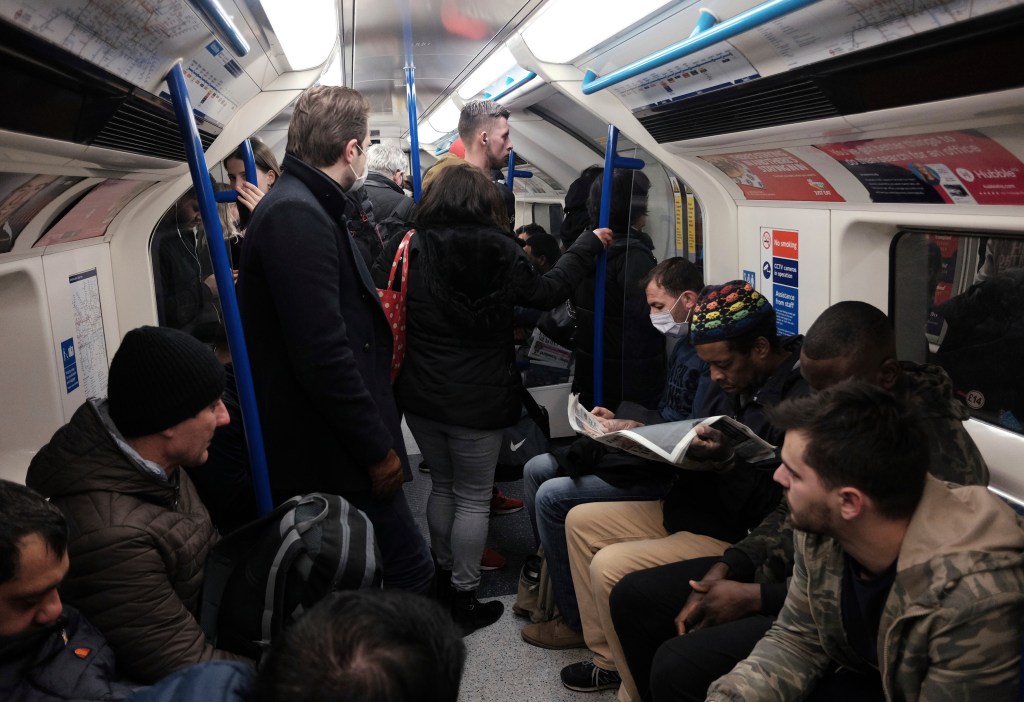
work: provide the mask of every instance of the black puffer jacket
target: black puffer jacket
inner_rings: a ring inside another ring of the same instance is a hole
[[[451,425],[493,430],[515,424],[521,413],[521,380],[515,364],[513,341],[513,305],[519,304],[548,310],[569,297],[572,290],[592,268],[602,247],[598,237],[586,232],[549,272],[541,276],[531,267],[522,248],[500,229],[471,226],[420,230],[412,237],[407,306],[407,353],[395,387],[399,406],[408,412]],[[390,265],[399,242],[395,240],[381,259]]]
[[[206,556],[218,537],[189,477],[180,469],[168,480],[159,478],[122,450],[110,432],[104,401],[89,400],[32,460],[25,483],[50,499],[64,513],[71,531],[68,546],[70,569],[60,588],[66,602],[75,606],[102,632],[115,652],[120,670],[131,680],[150,684],[181,667],[213,659],[245,660],[208,644],[197,620]]]
[[[602,405],[614,409],[622,400],[631,400],[648,407],[657,406],[665,385],[665,338],[651,325],[644,291],[639,283],[656,264],[653,242],[648,234],[632,228],[628,233],[615,233],[607,254],[603,348],[604,355],[603,374],[604,383]],[[573,298],[577,310],[576,363],[573,391],[579,393],[581,404],[589,408],[593,406],[594,363],[593,346],[596,277],[592,273],[576,288]]]
[[[0,698],[8,702],[56,702],[64,700],[116,700],[124,698],[131,693],[131,688],[114,682],[116,676],[114,654],[101,634],[74,608],[66,606],[57,621],[46,627],[16,636],[0,638]]]

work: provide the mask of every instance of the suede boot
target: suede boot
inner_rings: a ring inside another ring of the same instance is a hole
[[[464,591],[454,590],[451,608],[453,618],[455,622],[461,629],[464,636],[468,635],[479,629],[494,623],[501,617],[504,607],[500,601],[494,600],[486,602],[479,602],[475,596],[476,590]]]

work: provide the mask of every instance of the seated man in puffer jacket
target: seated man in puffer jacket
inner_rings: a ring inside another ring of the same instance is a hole
[[[182,466],[203,465],[215,429],[229,420],[221,398],[225,372],[211,350],[185,333],[163,328],[143,327],[129,331],[111,362],[107,400],[90,398],[32,459],[26,482],[63,511],[71,529],[68,547],[71,566],[61,590],[66,600],[84,613],[106,637],[116,654],[120,671],[133,682],[150,683],[184,666],[213,659],[240,660],[238,656],[216,648],[207,641],[197,620],[206,556],[218,538],[211,520]]]

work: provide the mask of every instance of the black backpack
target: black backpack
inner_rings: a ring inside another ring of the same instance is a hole
[[[258,660],[290,623],[332,591],[380,586],[381,580],[381,561],[371,524],[366,515],[339,496],[318,493],[290,498],[269,514],[224,537],[212,550],[205,567],[200,622],[208,640],[217,647]]]
[[[504,430],[496,468],[496,481],[507,481],[520,479],[526,462],[538,455],[548,452],[550,432],[547,409],[538,404],[528,390],[521,388],[521,394],[523,406],[521,417],[517,424]]]

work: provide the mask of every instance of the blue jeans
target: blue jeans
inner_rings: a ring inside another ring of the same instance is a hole
[[[582,630],[569,561],[565,529],[566,516],[571,509],[580,503],[655,500],[662,498],[669,487],[670,480],[640,482],[628,488],[620,488],[612,485],[595,475],[586,475],[575,478],[557,476],[558,464],[552,454],[542,454],[528,461],[524,468],[525,497],[535,535],[543,548],[552,584],[553,594],[560,613],[567,625],[575,631]]]
[[[344,495],[349,502],[365,513],[372,524],[383,563],[383,587],[391,589],[398,589],[416,593],[425,594],[429,591],[434,572],[434,568],[428,547],[411,513],[403,491],[399,490],[392,496],[383,500],[374,499],[367,493]]]
[[[452,586],[457,591],[475,590],[480,583],[480,562],[487,537],[494,475],[504,429],[487,430],[447,425],[427,418],[406,413],[406,421],[426,462],[430,463],[432,487],[427,506],[427,518],[432,548],[440,568],[452,571]]]

